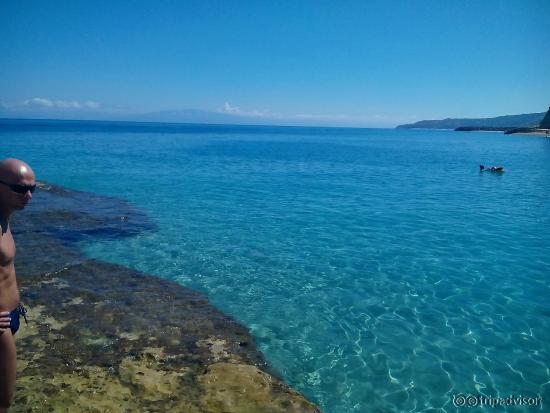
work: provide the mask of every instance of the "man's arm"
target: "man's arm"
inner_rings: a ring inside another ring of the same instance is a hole
[[[10,312],[0,312],[0,335],[4,333],[6,330],[10,328],[10,324],[11,320],[10,316]]]

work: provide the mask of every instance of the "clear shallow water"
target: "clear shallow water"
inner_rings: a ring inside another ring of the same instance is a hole
[[[44,127],[0,126],[0,157],[14,156],[29,160],[42,179],[67,187],[126,198],[148,214],[160,230],[128,239],[88,239],[81,244],[88,255],[168,278],[206,293],[214,304],[249,327],[269,362],[294,386],[329,413],[395,411],[453,411],[452,394],[518,395],[550,397],[550,252],[550,140],[535,137],[441,131],[424,131],[192,126],[150,126],[71,123]],[[505,174],[478,173],[478,163],[506,165]]]

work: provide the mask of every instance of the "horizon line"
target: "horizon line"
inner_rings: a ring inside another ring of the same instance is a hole
[[[144,121],[122,120],[83,119],[70,119],[48,118],[10,118],[0,117],[0,121],[45,121],[68,122],[93,122],[116,123],[148,124],[165,125],[178,125],[201,126],[213,126],[246,127],[268,127],[291,128],[308,128],[331,129],[395,129],[398,127],[372,127],[350,126],[332,126],[312,125],[308,126],[302,125],[287,125],[265,124],[252,124],[230,123],[226,124],[220,123],[181,122]]]

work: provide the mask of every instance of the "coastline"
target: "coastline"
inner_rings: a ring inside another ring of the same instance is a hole
[[[502,132],[506,135],[531,135],[549,137],[550,135],[550,129],[536,128],[496,128],[474,127],[460,127],[453,130],[460,132],[473,132],[471,131],[480,132],[495,132],[500,133]]]
[[[540,136],[546,137],[550,137],[550,129],[537,129],[539,130],[535,130],[526,132],[516,132],[515,134],[527,135]]]
[[[121,237],[155,229],[142,213],[123,201],[41,184],[32,207],[15,217],[13,227],[18,249],[16,265],[23,303],[28,307],[29,324],[22,327],[16,336],[18,351],[18,379],[14,403],[10,411],[45,411],[76,410],[84,412],[165,411],[198,413],[237,412],[321,412],[318,408],[284,383],[269,368],[247,329],[211,305],[205,297],[176,283],[120,266],[86,258],[76,249],[75,242],[83,235]]]

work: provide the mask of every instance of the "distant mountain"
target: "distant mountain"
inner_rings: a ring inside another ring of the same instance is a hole
[[[479,127],[500,128],[505,129],[510,128],[533,127],[538,127],[547,112],[540,113],[536,113],[516,115],[509,115],[490,118],[479,118],[467,119],[469,118],[457,119],[449,118],[441,120],[424,120],[411,124],[398,125],[397,128],[410,129],[420,128],[437,129],[454,129],[462,127]]]
[[[198,109],[185,109],[183,110],[172,110],[153,112],[126,116],[126,120],[144,122],[157,122],[180,123],[215,124],[236,124],[257,125],[268,124],[271,119],[259,116],[249,116],[241,114],[237,114],[202,110]]]

